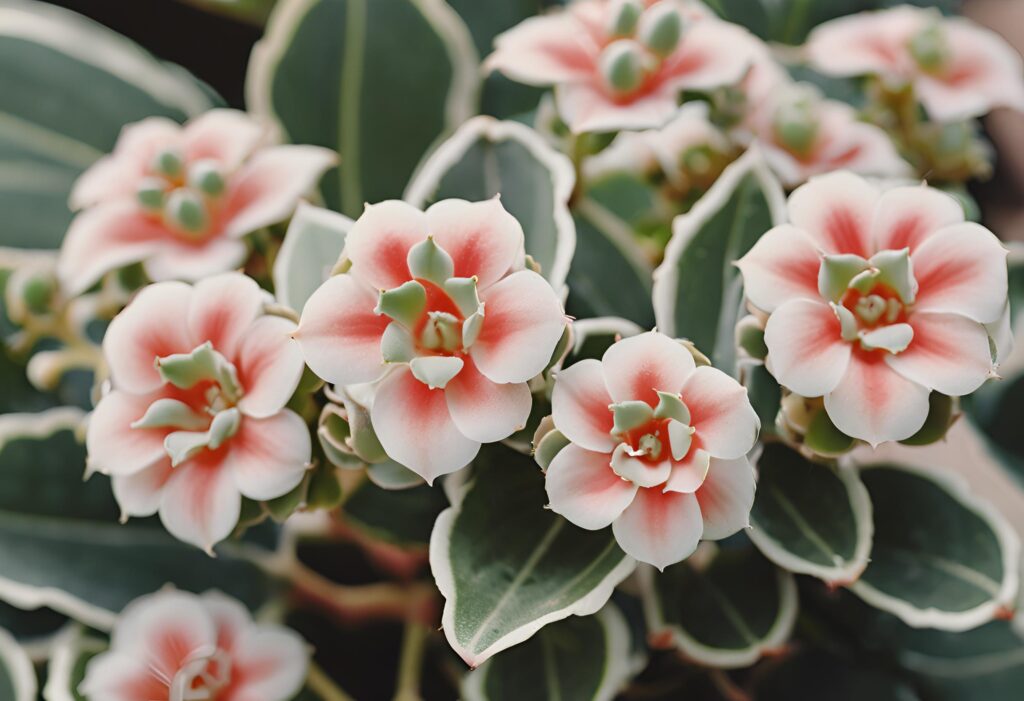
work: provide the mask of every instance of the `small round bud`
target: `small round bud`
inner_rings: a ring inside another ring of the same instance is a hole
[[[644,10],[643,4],[638,0],[617,0],[613,5],[609,30],[610,36],[623,38],[631,36],[636,29],[639,20]]]
[[[164,212],[168,222],[176,228],[186,232],[195,233],[201,232],[208,224],[208,218],[206,209],[201,197],[195,192],[185,188],[179,188],[168,195]]]
[[[182,155],[175,149],[169,148],[161,151],[156,155],[153,165],[153,170],[159,174],[169,178],[176,178],[180,176],[184,167]]]
[[[941,24],[941,20],[935,20],[913,35],[909,40],[908,47],[910,53],[921,68],[927,71],[934,71],[942,68],[948,61],[951,53],[947,34]]]
[[[212,160],[202,160],[190,165],[188,173],[188,185],[209,197],[217,197],[224,192],[226,184],[217,162]]]
[[[642,85],[645,75],[643,49],[635,41],[623,39],[609,44],[602,53],[599,60],[600,72],[609,88],[616,93],[627,94],[636,90]]]
[[[36,274],[24,281],[21,290],[21,296],[25,306],[31,313],[40,314],[48,311],[56,291],[56,285],[53,278],[45,274]]]
[[[806,154],[812,150],[817,139],[820,126],[818,111],[820,97],[812,89],[796,89],[781,99],[774,116],[774,127],[779,144],[796,154]]]
[[[151,211],[158,211],[163,207],[166,193],[166,183],[162,179],[154,177],[146,177],[141,180],[136,191],[136,197],[139,204],[145,209]]]
[[[671,3],[662,3],[653,6],[646,11],[640,19],[638,33],[639,40],[654,54],[662,58],[666,57],[673,53],[678,46],[683,34],[683,20],[677,8]]]

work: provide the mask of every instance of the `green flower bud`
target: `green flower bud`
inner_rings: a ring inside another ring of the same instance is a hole
[[[222,194],[227,186],[217,162],[212,160],[202,160],[191,165],[188,174],[188,183],[191,187],[209,197],[216,197]]]
[[[551,462],[558,453],[571,442],[558,429],[552,429],[543,434],[541,438],[534,441],[534,459],[542,469],[546,471]]]
[[[737,323],[736,332],[736,344],[751,357],[762,361],[769,354],[764,338],[765,331],[762,322],[752,315],[747,315]]]
[[[630,37],[636,29],[639,20],[644,11],[644,5],[638,0],[618,0],[614,6],[609,27],[609,34],[614,37]]]
[[[638,33],[640,42],[657,56],[664,58],[673,53],[678,46],[683,34],[683,20],[677,8],[670,2],[653,5],[643,15],[640,20]]]
[[[645,75],[643,48],[634,41],[622,39],[611,43],[604,50],[599,59],[599,70],[608,87],[614,92],[620,94],[628,94],[639,88],[643,83]]]
[[[937,18],[912,36],[909,41],[908,48],[911,54],[920,67],[927,71],[937,71],[946,65],[951,55],[951,50],[948,37],[941,20]]]
[[[776,136],[780,144],[790,151],[799,154],[807,154],[812,150],[817,140],[820,124],[818,114],[820,95],[809,86],[798,85],[783,97],[776,109],[773,120]]]
[[[165,181],[156,177],[146,177],[141,180],[136,191],[136,197],[139,204],[145,209],[149,211],[158,211],[163,207],[165,200],[167,185]]]
[[[182,173],[184,165],[183,159],[180,153],[177,149],[169,148],[159,152],[154,159],[152,168],[155,172],[168,178],[178,178]]]
[[[201,197],[191,190],[184,188],[179,188],[170,193],[167,199],[164,210],[165,217],[169,224],[182,231],[195,234],[204,231],[209,224],[209,219],[206,207]]]
[[[44,314],[50,311],[50,307],[57,290],[56,282],[51,276],[44,274],[34,274],[23,281],[20,292],[21,297],[26,309],[30,312],[36,314]]]

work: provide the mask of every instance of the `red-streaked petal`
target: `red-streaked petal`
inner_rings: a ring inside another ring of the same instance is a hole
[[[895,187],[884,192],[879,200],[872,226],[875,250],[898,250],[909,248],[912,254],[928,237],[947,226],[964,222],[964,212],[960,203],[947,193],[925,186]]]
[[[221,701],[262,701],[293,698],[302,688],[308,673],[309,655],[304,641],[293,631],[281,626],[265,625],[256,625],[250,627],[239,641],[233,655],[233,676],[230,690]]]
[[[851,345],[842,339],[840,324],[832,309],[824,303],[805,300],[793,300],[781,306],[769,317],[765,332],[765,342],[769,352],[768,367],[780,383],[801,396],[810,397],[822,396],[836,387],[844,376],[851,352]]]
[[[308,427],[303,419],[290,410],[284,410],[271,417],[261,419],[243,418],[236,434],[228,440],[220,469],[232,472],[237,490],[246,497],[259,501],[269,500],[287,494],[302,481],[311,460],[311,441]]]
[[[285,406],[295,391],[305,368],[302,353],[298,343],[290,337],[296,328],[293,322],[282,317],[264,316],[253,323],[242,338],[235,362],[240,383],[245,392],[238,404],[240,411],[250,417],[261,418],[274,415]]]
[[[163,491],[159,513],[165,528],[178,539],[211,552],[213,545],[228,537],[236,526],[240,515],[241,497],[235,479],[233,470],[225,469],[222,463],[224,457],[223,448],[219,451],[205,451],[175,468]]]
[[[617,99],[611,96],[598,84],[592,81],[557,85],[555,91],[555,98],[559,113],[572,132],[577,133],[649,129],[658,128],[668,122],[678,109],[677,89],[666,85],[627,100]]]
[[[728,459],[742,457],[754,446],[760,426],[760,421],[748,398],[746,389],[730,376],[710,366],[697,367],[682,388],[681,396],[691,415],[690,425],[694,428],[701,448],[714,457]]]
[[[239,166],[242,162],[256,147],[263,136],[265,131],[259,123],[245,112],[229,109],[213,109],[190,121],[182,130],[181,141],[186,162],[192,162],[203,159],[212,159],[229,173]]]
[[[921,244],[911,257],[914,275],[919,285],[915,308],[919,311],[939,312],[959,314],[982,323],[996,322],[1000,317],[1008,294],[1007,251],[991,231],[977,224],[968,222],[947,227],[934,234]]]
[[[705,90],[739,83],[750,66],[758,49],[758,40],[744,29],[736,25],[706,17],[685,33],[676,52],[667,59],[661,71],[660,77],[676,89]]]
[[[512,274],[481,292],[481,299],[484,304],[485,316],[480,334],[470,349],[470,353],[480,372],[494,382],[503,383],[525,382],[542,372],[549,362],[567,323],[561,303],[549,283],[534,271],[524,270]]]
[[[219,235],[204,241],[192,243],[171,236],[162,240],[158,249],[144,261],[144,268],[148,277],[154,281],[179,280],[193,282],[201,280],[209,276],[241,268],[249,253],[248,246],[244,242]]]
[[[495,52],[488,57],[485,63],[485,69],[499,71],[515,81],[540,86],[568,81],[583,80],[591,76],[596,69],[596,60],[598,48],[578,23],[568,12],[529,18],[495,38]]]
[[[690,451],[683,461],[673,463],[671,475],[662,487],[663,491],[671,491],[685,493],[693,493],[698,490],[706,479],[710,464],[710,458],[706,452],[699,449]]]
[[[467,465],[479,451],[480,443],[462,434],[450,416],[444,389],[432,390],[415,378],[407,367],[399,367],[387,376],[378,387],[371,412],[372,425],[385,451],[390,457],[418,474],[431,484],[439,476],[457,471]]]
[[[814,242],[807,233],[790,225],[781,225],[772,229],[759,239],[754,246],[737,264],[743,276],[745,294],[753,305],[767,312],[771,312],[787,301],[794,299],[820,300],[818,289],[818,276],[821,263],[821,256]]]
[[[755,493],[755,472],[745,456],[730,460],[712,458],[706,479],[695,494],[701,510],[704,526],[703,538],[711,540],[717,540],[726,538],[749,525],[749,515],[753,505]]]
[[[115,389],[102,398],[89,418],[86,440],[90,467],[105,474],[126,475],[140,472],[167,457],[163,445],[165,436],[173,429],[165,428],[131,428],[131,423],[142,418],[151,404],[162,396],[158,393],[136,395]]]
[[[191,352],[196,345],[186,323],[193,288],[185,284],[176,282],[165,282],[144,287],[129,304],[110,324],[104,337],[103,348],[114,386],[122,390],[141,394],[155,390],[164,384],[155,366],[156,358],[173,354]]]
[[[844,377],[834,390],[825,395],[825,408],[834,425],[845,434],[865,441],[874,446],[886,441],[897,441],[910,437],[923,426],[929,411],[928,388],[904,378],[887,364],[883,356],[886,351],[876,351],[871,354],[858,351],[852,355]]]
[[[874,73],[889,76],[903,75],[912,68],[911,60],[905,45],[911,33],[921,25],[919,9],[902,7],[884,12],[865,12],[835,19],[818,26],[809,35],[805,50],[813,66],[826,74],[841,76],[853,76]]]
[[[890,367],[906,378],[926,387],[951,396],[963,396],[976,390],[992,374],[993,366],[987,331],[983,325],[959,315],[920,312],[912,315],[908,321],[914,331],[913,339],[908,348],[899,354],[886,356],[886,361]]]
[[[703,534],[703,525],[700,507],[695,495],[676,492],[664,492],[658,487],[638,491],[633,501],[613,524],[613,531],[619,545],[626,553],[639,561],[648,563],[661,570],[684,559],[694,552]]]
[[[234,359],[243,336],[257,317],[261,314],[265,296],[253,278],[237,273],[226,273],[204,279],[194,286],[188,314],[188,326],[196,346],[208,341],[213,345],[214,349],[230,360]]]
[[[116,474],[111,477],[112,490],[120,508],[123,518],[132,517],[150,517],[158,512],[162,496],[162,491],[173,470],[170,459],[165,455],[163,459],[140,471],[130,474]]]
[[[552,392],[552,415],[555,426],[572,442],[588,450],[610,453],[616,445],[610,435],[614,423],[614,418],[609,406],[613,402],[606,387],[601,362],[595,359],[586,359],[558,372]]]
[[[431,206],[426,212],[429,230],[438,245],[450,255],[454,262],[454,276],[467,278],[477,276],[479,289],[483,289],[498,281],[512,266],[524,244],[524,234],[519,222],[505,210],[499,199],[493,198],[485,201],[472,203],[456,199],[443,200]]]
[[[204,592],[200,597],[201,602],[213,622],[216,632],[218,649],[233,655],[235,647],[238,642],[252,625],[252,617],[248,609],[237,600],[215,590]]]
[[[485,443],[498,441],[525,427],[532,407],[532,395],[527,383],[496,384],[478,372],[471,358],[467,357],[462,370],[448,384],[445,390],[448,407],[453,421],[461,433],[473,440]]]
[[[374,313],[378,295],[349,274],[331,277],[320,286],[306,302],[298,329],[294,333],[306,362],[317,375],[334,384],[346,385],[373,381],[380,377],[384,369],[380,346],[382,334],[391,320],[385,316]]]
[[[155,675],[146,660],[129,652],[119,652],[107,651],[89,660],[86,669],[85,677],[77,689],[78,693],[89,699],[103,699],[107,701],[169,701],[169,688],[167,683]]]
[[[392,200],[366,206],[363,213],[352,226],[347,236],[343,253],[352,263],[351,274],[376,290],[391,289],[411,279],[406,258],[411,247],[426,239],[429,232],[428,221],[425,213],[401,201]]]
[[[693,357],[683,345],[665,335],[653,331],[621,340],[609,347],[602,359],[603,372],[606,386],[613,402],[636,400],[645,401],[653,407],[658,405],[659,398],[656,392],[661,391],[678,394],[696,367]]]
[[[559,451],[550,464],[546,473],[546,489],[551,509],[581,528],[592,530],[604,528],[611,524],[633,500],[638,488],[629,481],[622,479],[611,470],[609,454],[593,452],[571,444]]]
[[[788,206],[790,221],[793,225],[807,232],[824,251],[829,254],[848,253],[868,258],[872,255],[871,236],[871,222],[880,193],[876,187],[860,177],[848,172],[842,171],[816,177],[793,192],[789,199]]]

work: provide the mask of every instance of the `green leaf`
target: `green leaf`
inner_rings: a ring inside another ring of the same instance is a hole
[[[200,8],[210,12],[221,14],[228,17],[246,22],[254,25],[261,26],[265,23],[274,5],[275,0],[180,0],[180,1]]]
[[[568,313],[578,318],[614,316],[625,318],[645,328],[651,328],[655,321],[650,301],[652,266],[642,255],[636,235],[631,226],[595,200],[585,198],[575,206],[577,236],[576,249],[568,275],[569,295],[566,305]]]
[[[882,464],[863,467],[860,474],[871,498],[874,515],[874,539],[870,564],[851,590],[871,605],[895,615],[911,626],[963,631],[980,625],[1012,607],[1018,593],[1020,544],[1017,535],[991,505],[967,493],[966,485],[953,475],[933,469]]]
[[[632,321],[616,317],[601,317],[576,320],[572,322],[572,339],[573,345],[567,360],[573,362],[588,358],[600,359],[608,348],[620,338],[625,338],[643,333],[643,329]],[[571,363],[567,361],[566,366]]]
[[[469,665],[477,666],[495,654],[529,638],[544,626],[569,616],[593,614],[606,603],[616,585],[632,572],[636,562],[622,553],[609,529],[586,532],[545,508],[547,501],[542,473],[531,459],[499,444],[486,445],[473,466],[473,479],[457,502],[438,517],[430,541],[430,563],[439,590],[446,599],[441,622],[450,644]]]
[[[467,122],[449,139],[438,147],[421,166],[405,193],[405,200],[421,208],[439,200],[454,198],[478,201],[500,195],[502,204],[522,225],[525,236],[525,250],[541,267],[541,272],[558,291],[564,284],[576,245],[576,230],[568,205],[575,183],[573,167],[568,158],[551,147],[531,128],[519,123],[498,121],[488,117],[477,117]]]
[[[107,642],[89,634],[79,625],[72,625],[65,629],[54,643],[47,668],[47,677],[42,696],[45,701],[88,701],[76,691],[78,687],[84,679],[87,666],[90,660],[108,647]]]
[[[159,114],[179,121],[215,106],[207,89],[179,68],[160,62],[131,41],[75,13],[45,3],[0,1],[0,209],[5,215],[0,245],[34,249],[58,248],[72,216],[66,204],[71,186],[80,173],[113,147],[123,124]]]
[[[789,657],[769,669],[756,680],[756,698],[760,701],[785,701],[826,699],[833,701],[918,701],[919,697],[911,685],[888,672],[868,667],[864,660],[848,661],[821,649],[813,648]]]
[[[290,223],[283,243],[273,266],[273,278],[276,298],[282,304],[300,313],[305,303],[315,290],[328,278],[342,251],[347,233],[353,223],[351,219],[331,211],[301,202]]]
[[[365,203],[400,197],[423,154],[438,140],[472,115],[479,81],[477,57],[467,27],[443,0],[280,0],[268,21],[266,36],[256,45],[250,63],[246,87],[249,106],[256,114],[275,119],[292,142],[326,146],[341,153],[340,167],[323,178],[324,197],[329,207],[357,218]]]
[[[435,519],[449,505],[442,489],[421,484],[408,489],[390,490],[368,481],[361,484],[355,492],[344,502],[343,511],[347,521],[378,539],[406,547],[424,547],[429,543]]]
[[[184,590],[201,592],[214,587],[240,599],[253,608],[266,601],[273,583],[254,565],[226,544],[215,559],[171,537],[154,518],[118,525],[119,512],[107,479],[97,475],[83,483],[85,455],[73,432],[80,426],[83,414],[77,409],[57,408],[37,414],[6,414],[0,418],[0,563],[0,599],[19,608],[31,609],[46,606],[103,630],[111,626],[118,612],[130,601],[170,583]]]
[[[779,411],[781,402],[781,389],[776,380],[763,364],[751,364],[744,368],[743,384],[747,389],[749,398],[761,422],[761,436],[777,434],[775,421]]]
[[[9,701],[35,701],[37,697],[38,684],[32,663],[28,655],[9,632],[4,629],[0,628],[0,698]]]
[[[763,655],[782,646],[792,631],[798,610],[797,591],[792,575],[777,568],[751,546],[719,549],[708,563],[694,557],[671,566],[661,573],[646,567],[641,570],[644,610],[650,635],[673,645],[687,657],[701,664],[724,668],[744,667],[753,664]]]
[[[849,467],[812,463],[795,451],[779,443],[765,445],[757,462],[759,477],[748,535],[763,553],[776,564],[796,573],[812,575],[834,585],[845,585],[857,579],[867,566],[872,540],[872,510],[870,498],[856,471]]]
[[[673,234],[666,250],[664,260],[654,274],[653,300],[658,329],[671,336],[688,338],[713,361],[713,366],[734,374],[736,359],[735,334],[736,323],[744,311],[741,275],[733,263],[743,256],[765,232],[785,219],[785,197],[781,186],[766,166],[759,149],[753,148],[724,171],[722,175],[689,212],[676,218],[673,224]]]
[[[609,603],[594,616],[571,617],[545,627],[529,640],[489,660],[465,676],[461,696],[467,701],[519,701],[523,699],[557,701],[571,699],[575,701],[611,701],[631,676],[630,654],[631,646],[630,632],[625,618],[615,605]]]

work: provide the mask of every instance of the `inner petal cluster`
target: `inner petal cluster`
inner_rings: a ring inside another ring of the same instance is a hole
[[[155,217],[160,217],[169,229],[185,240],[196,241],[205,239],[210,233],[212,224],[226,189],[225,174],[217,161],[212,159],[201,159],[190,163],[186,161],[179,149],[171,147],[162,150],[156,154],[146,176],[140,182],[136,190],[136,198],[140,206]]]
[[[609,40],[598,56],[598,66],[604,87],[612,94],[619,97],[626,97],[641,91],[660,70],[665,61],[678,47],[684,32],[684,22],[679,10],[671,3],[657,3],[647,8],[641,0],[623,0],[613,3],[613,8],[609,15],[607,31]]]
[[[611,463],[612,470],[620,477],[641,487],[653,487],[665,483],[671,475],[673,462],[682,461],[688,456],[693,446],[695,429],[690,425],[690,411],[678,395],[658,391],[659,403],[653,410],[645,401],[626,401],[609,405],[615,421],[610,435],[617,444],[612,454]]]

